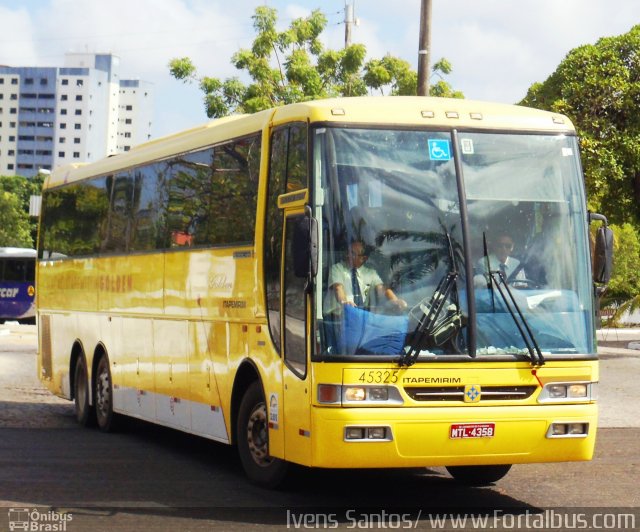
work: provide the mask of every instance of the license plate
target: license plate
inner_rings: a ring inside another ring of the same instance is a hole
[[[452,424],[450,427],[450,439],[473,438],[490,438],[494,436],[495,432],[495,423],[468,423],[464,424]]]

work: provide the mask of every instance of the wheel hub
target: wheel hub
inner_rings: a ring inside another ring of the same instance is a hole
[[[268,449],[268,428],[266,407],[264,403],[261,403],[253,410],[249,418],[247,426],[247,439],[249,450],[254,461],[261,466],[268,466],[274,460],[269,456]]]

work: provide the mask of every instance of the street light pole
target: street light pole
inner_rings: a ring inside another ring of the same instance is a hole
[[[420,96],[429,96],[429,91],[430,58],[431,36],[431,22],[432,4],[431,0],[421,0],[421,6],[420,27],[418,67],[418,79],[417,94]]]
[[[352,31],[352,26],[354,22],[353,4],[345,4],[345,18],[344,22],[345,24],[345,48],[349,47],[352,41],[351,37]]]

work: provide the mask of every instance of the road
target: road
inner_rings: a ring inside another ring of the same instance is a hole
[[[363,528],[474,529],[472,521],[462,527],[455,519],[492,516],[482,528],[524,529],[526,524],[557,524],[557,519],[594,519],[594,515],[606,514],[608,521],[595,522],[605,526],[632,512],[636,529],[640,528],[640,495],[637,488],[640,475],[640,416],[636,415],[640,397],[640,351],[625,349],[618,337],[601,345],[601,426],[593,462],[519,465],[494,486],[482,488],[462,487],[451,480],[443,468],[386,471],[297,471],[288,486],[278,491],[264,490],[247,483],[233,448],[141,422],[129,421],[123,431],[114,435],[76,427],[71,403],[48,395],[35,378],[35,326],[0,326],[0,531],[9,530],[9,523],[20,519],[17,509],[29,510],[30,528],[68,531],[133,530],[283,530],[301,528]],[[454,514],[441,528],[433,518]],[[624,528],[617,521],[614,529]]]

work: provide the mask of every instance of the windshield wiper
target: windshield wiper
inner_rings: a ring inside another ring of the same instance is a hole
[[[484,248],[487,265],[487,270],[489,274],[489,284],[492,295],[492,302],[494,292],[493,287],[496,287],[523,340],[530,355],[531,360],[534,365],[545,365],[545,360],[533,333],[517,303],[505,276],[500,270],[490,270],[489,258],[487,253],[486,234],[483,233]],[[495,302],[494,304],[494,314],[495,312]],[[505,290],[509,297],[505,294]]]
[[[399,366],[410,366],[414,364],[418,357],[426,339],[432,339],[436,345],[443,343],[449,338],[461,324],[461,315],[458,319],[448,320],[444,327],[438,323],[438,319],[455,284],[458,274],[457,272],[449,272],[441,279],[427,305],[420,304],[419,307],[422,311],[422,315],[415,330],[412,334],[412,338],[409,345],[409,351],[400,358]]]
[[[459,275],[457,270],[454,252],[449,233],[445,230],[450,255],[451,269],[440,281],[430,299],[426,304],[419,303],[418,308],[423,312],[411,337],[408,351],[399,360],[399,366],[410,366],[415,363],[425,343],[429,343],[438,346],[443,344],[457,333],[463,326],[463,317],[460,311],[457,295],[457,289],[456,282]],[[447,315],[440,320],[440,316],[452,292],[454,296],[452,303],[446,307]]]

